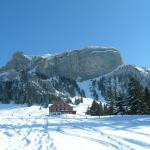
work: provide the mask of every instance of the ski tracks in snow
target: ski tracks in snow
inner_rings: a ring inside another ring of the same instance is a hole
[[[16,118],[6,118],[0,119],[1,122],[0,127],[0,138],[4,138],[2,144],[0,140],[0,145],[5,145],[2,147],[0,147],[1,150],[57,150],[67,150],[73,148],[79,149],[83,146],[87,145],[92,145],[91,147],[89,146],[85,149],[89,150],[92,146],[96,146],[94,150],[100,149],[101,147],[107,150],[109,149],[114,150],[145,150],[144,146],[150,146],[145,144],[149,142],[147,142],[138,144],[133,141],[126,139],[126,135],[122,137],[121,135],[117,136],[118,135],[111,131],[114,128],[109,128],[109,124],[107,127],[107,124],[103,125],[101,124],[99,119],[78,119],[72,118],[44,117],[40,117]],[[124,131],[124,135],[129,132]],[[103,127],[105,127],[104,129],[103,131]],[[70,141],[70,145],[68,145],[69,143]],[[110,130],[110,133],[108,132]],[[108,126],[108,130],[107,129]]]
[[[10,141],[7,141],[8,144],[1,148],[1,150],[22,150],[30,150],[28,149],[35,150],[56,150],[55,145],[54,147],[53,139],[52,139],[48,130],[48,124],[46,123],[44,118],[28,118],[24,119],[24,118],[19,119],[17,118],[18,119],[13,119],[13,122],[17,121],[17,124],[7,128],[7,132],[3,132],[5,134],[10,137],[6,139]],[[12,124],[12,119],[7,119],[7,124]],[[9,133],[11,129],[11,136],[9,136]],[[4,131],[6,130],[5,127],[3,129]],[[22,121],[23,123],[23,124],[21,123]],[[13,133],[12,131],[13,129]]]
[[[130,146],[129,147],[129,142],[127,145],[125,141],[124,141],[119,138],[113,136],[91,127],[85,124],[79,125],[74,124],[76,123],[71,123],[71,122],[66,120],[65,122],[66,124],[68,123],[70,128],[69,130],[60,126],[58,128],[57,126],[57,131],[62,134],[67,135],[73,137],[75,137],[85,139],[89,141],[86,143],[91,142],[95,142],[100,144],[101,145],[109,147],[110,149],[117,150],[136,150]],[[82,121],[84,120],[79,120]],[[97,134],[98,133],[100,134]]]

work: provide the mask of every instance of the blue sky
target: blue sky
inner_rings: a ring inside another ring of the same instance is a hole
[[[33,55],[37,55],[47,53],[56,53],[71,49],[81,48],[90,45],[111,46],[119,49],[126,64],[134,64],[141,66],[150,67],[150,59],[149,61],[150,53],[150,0],[0,0],[0,66],[4,65],[11,57],[14,52],[18,50],[22,51],[26,54]]]

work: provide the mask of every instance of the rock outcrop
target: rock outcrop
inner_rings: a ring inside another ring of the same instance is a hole
[[[90,79],[107,73],[110,72],[122,64],[122,60],[120,55],[118,51],[116,49],[112,48],[91,47],[88,47],[80,50],[76,50],[69,52],[61,53],[63,54],[53,56],[49,59],[43,59],[39,64],[36,71],[46,75],[48,76],[59,75],[74,79],[76,79],[78,78],[82,80]]]
[[[69,52],[65,52],[61,54],[49,56],[48,57],[36,56],[29,57],[29,56],[24,55],[20,52],[15,53],[13,56],[11,61],[7,63],[5,67],[2,69],[7,70],[14,69],[18,71],[24,69],[30,70],[34,70],[36,73],[41,74],[48,77],[59,76],[63,76],[68,78],[85,80],[93,78],[110,72],[116,68],[123,63],[121,57],[119,53],[116,49],[112,48],[94,47],[89,47],[78,50],[74,50]]]

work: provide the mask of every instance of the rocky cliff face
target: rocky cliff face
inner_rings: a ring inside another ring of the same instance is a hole
[[[48,77],[59,76],[63,76],[68,78],[85,80],[93,78],[107,73],[110,72],[116,68],[123,63],[121,57],[119,53],[116,49],[112,48],[91,47],[87,47],[79,50],[74,50],[70,52],[66,52],[61,54],[45,57],[33,57],[25,56],[21,53],[17,52],[13,57],[11,61],[7,63],[7,65],[2,69],[7,70],[13,69],[18,70],[26,69],[29,70],[34,70],[36,73],[41,74]]]
[[[44,59],[38,66],[36,71],[46,75],[48,76],[55,75],[59,75],[75,79],[79,78],[82,80],[90,79],[109,72],[113,70],[117,67],[122,64],[122,60],[120,55],[118,51],[116,49],[108,48],[92,48],[88,47],[80,50],[75,50],[71,52],[62,53],[62,54],[51,57],[51,59]]]

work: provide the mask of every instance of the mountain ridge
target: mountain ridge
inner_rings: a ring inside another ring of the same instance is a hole
[[[110,85],[115,89],[122,92],[125,95],[130,78],[132,77],[136,78],[143,86],[150,88],[150,69],[146,68],[141,68],[136,66],[123,64],[123,61],[117,49],[111,48],[98,47],[94,48],[88,47],[81,50],[75,50],[72,52],[65,52],[61,54],[54,56],[50,55],[50,54],[42,56],[31,56],[25,55],[21,52],[16,52],[13,56],[11,60],[1,69],[0,74],[0,101],[7,103],[12,100],[18,103],[28,103],[31,105],[35,103],[38,104],[45,105],[45,106],[62,97],[68,101],[70,97],[78,96],[79,97],[85,97],[87,96],[97,100],[103,100],[107,99],[107,90]],[[88,75],[80,77],[78,70],[79,69],[75,70],[76,76],[72,76],[69,71],[74,67],[74,69],[77,68],[76,64],[71,64],[72,60],[77,53],[82,53],[81,57],[84,57],[84,60],[90,61],[91,67],[95,67],[97,74],[92,75],[93,71],[91,68],[89,69],[87,64],[83,61],[84,65],[82,67],[81,73],[83,72]],[[61,63],[60,68],[64,73],[68,71],[69,75],[58,73],[56,71],[53,67],[59,61],[55,61],[65,57],[67,57],[67,61],[63,61],[63,66]],[[113,66],[113,62],[111,61],[116,58],[120,60]],[[102,60],[107,58],[106,62],[100,60],[98,63],[94,61],[96,61],[104,57]],[[101,63],[103,62],[102,68],[99,68],[103,71],[97,69]],[[70,65],[69,67],[64,69],[65,63]],[[84,69],[89,70],[86,73]],[[99,57],[96,59],[92,58]],[[85,52],[87,52],[85,57]],[[87,73],[90,72],[90,75]]]
[[[76,79],[79,78],[82,80],[90,79],[109,72],[113,70],[123,63],[120,53],[116,49],[112,48],[96,47],[97,48],[90,47],[86,47],[88,48],[84,48],[77,50],[73,50],[69,52],[65,52],[60,54],[54,55],[35,56],[31,56],[25,55],[21,52],[16,52],[13,56],[11,60],[3,67],[3,71],[12,69],[19,70],[23,69],[32,70],[35,68],[35,72],[37,72],[44,75],[49,77],[58,76],[64,76],[68,78]]]

